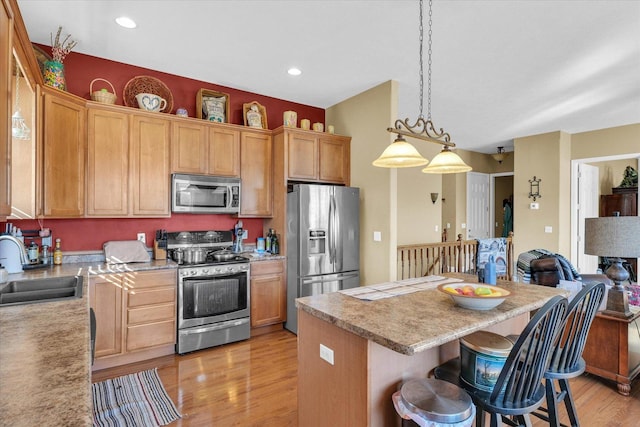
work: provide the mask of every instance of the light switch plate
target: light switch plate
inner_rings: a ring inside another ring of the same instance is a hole
[[[544,230],[546,234],[547,233],[552,233],[552,226],[545,226]]]
[[[535,202],[536,203],[530,203],[530,209],[534,210],[538,210],[539,208],[539,203]]]
[[[146,234],[144,233],[137,233],[137,240],[142,242],[146,244]]]
[[[373,234],[373,240],[376,241],[381,241],[381,232],[377,231],[374,231]]]

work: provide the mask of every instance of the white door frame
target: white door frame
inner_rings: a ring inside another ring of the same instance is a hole
[[[572,264],[576,265],[577,261],[577,257],[578,243],[577,239],[578,233],[578,215],[577,211],[578,197],[578,165],[582,163],[591,163],[630,159],[636,159],[636,170],[640,164],[640,153],[631,153],[629,154],[615,155],[571,160],[571,177],[570,200],[571,208],[570,206],[571,240],[571,253],[570,260]],[[640,198],[638,198],[638,207],[640,213]]]
[[[495,178],[498,177],[510,176],[514,176],[514,172],[503,172],[497,173],[490,174],[490,217],[492,234],[495,232],[495,225],[496,219],[495,214]],[[500,237],[492,235],[492,237]],[[513,213],[513,206],[512,211]]]

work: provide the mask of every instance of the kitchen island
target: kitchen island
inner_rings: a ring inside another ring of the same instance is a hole
[[[425,376],[436,366],[458,355],[459,350],[457,339],[478,330],[490,330],[500,334],[520,333],[528,321],[530,312],[540,307],[555,295],[567,295],[565,291],[554,288],[501,281],[497,284],[513,293],[503,304],[489,311],[476,311],[456,307],[448,296],[435,289],[442,281],[427,282],[427,278],[399,281],[423,286],[421,291],[370,301],[366,301],[338,292],[296,299],[299,319],[298,334],[298,425],[311,426],[347,425],[352,426],[392,426],[400,423],[390,398],[402,381]],[[477,283],[475,276],[452,274],[446,276]]]

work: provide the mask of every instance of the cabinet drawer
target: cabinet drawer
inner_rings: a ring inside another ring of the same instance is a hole
[[[128,310],[128,317],[127,321],[128,325],[132,325],[142,323],[147,323],[168,320],[173,320],[177,317],[175,304],[165,304],[161,305],[151,306],[131,309]]]
[[[136,291],[134,290],[153,287],[172,286],[177,288],[176,270],[159,270],[155,271],[148,271],[127,273],[123,275],[123,283],[126,289]]]
[[[176,326],[174,321],[170,320],[151,324],[145,324],[127,327],[126,350],[131,351],[162,345],[171,344],[175,343]]]
[[[259,275],[268,275],[282,273],[284,272],[284,260],[275,260],[273,261],[262,261],[251,263],[250,269],[250,273],[252,277]]]
[[[147,305],[166,303],[171,303],[175,302],[175,295],[176,291],[175,287],[164,287],[162,288],[157,288],[146,290],[132,292],[130,291],[128,295],[128,308],[137,307]]]

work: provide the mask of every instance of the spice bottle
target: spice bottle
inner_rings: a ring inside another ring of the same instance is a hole
[[[55,241],[56,243],[53,255],[53,261],[54,265],[61,265],[63,256],[60,246],[61,241],[58,237]]]

